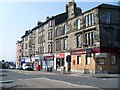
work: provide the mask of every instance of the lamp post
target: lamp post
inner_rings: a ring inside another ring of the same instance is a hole
[[[92,51],[89,47],[88,49],[88,45],[89,44],[85,43],[82,45],[85,47],[86,53],[86,63],[87,65],[87,61],[88,57],[91,57],[91,53]],[[85,66],[86,66],[86,65],[85,64]],[[85,68],[86,70],[86,67]]]

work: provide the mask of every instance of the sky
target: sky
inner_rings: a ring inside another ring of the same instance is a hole
[[[65,12],[65,7],[69,0],[65,1],[65,0],[50,1],[50,0],[43,1],[45,0],[37,1],[30,1],[24,2],[24,0],[23,0],[16,2],[13,0],[6,1],[0,0],[3,2],[0,2],[0,62],[1,60],[10,61],[15,61],[16,59],[16,42],[17,40],[21,40],[21,36],[24,35],[24,34],[26,30],[30,30],[34,27],[36,26],[38,21],[45,21],[46,17],[49,16],[51,17],[52,16]],[[80,6],[83,12],[84,12],[100,4],[105,3],[109,4],[118,5],[118,1],[120,0],[112,0],[109,2],[107,2],[111,0],[102,0],[104,1],[100,2],[95,1],[91,2],[83,0],[76,0],[77,5],[79,8]],[[85,2],[82,2],[83,1]]]

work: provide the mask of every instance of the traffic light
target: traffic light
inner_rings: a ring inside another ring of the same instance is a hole
[[[71,55],[67,55],[69,56],[66,56],[66,60],[68,63],[71,62]]]
[[[68,63],[68,56],[66,56],[66,60]]]
[[[86,55],[87,57],[91,57],[92,50],[90,49],[86,49]]]

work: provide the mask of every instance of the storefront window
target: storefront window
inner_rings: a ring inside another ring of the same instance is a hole
[[[81,64],[81,56],[77,56],[77,64]]]
[[[101,58],[99,59],[97,59],[97,64],[100,65],[104,65],[105,63],[105,59]]]
[[[90,64],[90,57],[86,57],[86,65]]]
[[[112,55],[114,56],[111,56],[111,64],[114,65],[112,64],[117,64],[117,61],[116,56]]]
[[[58,68],[62,66],[64,66],[64,58],[57,58],[57,59],[56,63],[57,67]]]

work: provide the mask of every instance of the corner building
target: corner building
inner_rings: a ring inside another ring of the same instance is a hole
[[[66,57],[66,55],[71,55],[71,67],[72,71],[75,71],[85,73],[119,73],[119,66],[118,68],[120,57],[120,42],[119,38],[120,30],[119,28],[120,22],[119,23],[120,17],[119,19],[120,11],[120,7],[106,4],[102,4],[98,6],[83,13],[82,14],[81,9],[76,7],[76,3],[72,1],[67,5],[66,6],[68,14],[68,19],[64,22],[56,26],[55,31],[55,53],[59,53],[58,57],[59,56],[62,55],[61,59],[58,59],[58,61],[62,60],[61,61],[59,66],[64,66],[67,68]],[[57,54],[56,56],[56,63],[57,61]],[[57,67],[59,67],[58,66],[54,65]],[[87,52],[88,50],[88,54]]]

